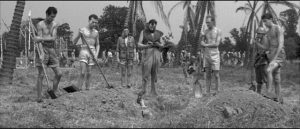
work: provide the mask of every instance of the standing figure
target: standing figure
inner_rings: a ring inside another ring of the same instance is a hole
[[[267,74],[266,70],[268,62],[267,56],[266,53],[266,47],[267,49],[266,42],[266,35],[265,37],[266,30],[262,27],[260,27],[257,29],[255,43],[258,47],[256,49],[255,61],[254,63],[255,73],[257,86],[255,87],[253,84],[250,88],[250,89],[255,91],[260,94],[261,94],[262,85],[267,83]]]
[[[37,43],[41,43],[42,49],[41,47],[37,48],[44,52],[41,53],[41,55],[37,55],[36,65],[38,69],[37,90],[37,101],[38,103],[43,102],[41,94],[42,90],[42,81],[44,77],[44,73],[45,74],[43,70],[42,63],[52,68],[52,69],[55,74],[53,82],[53,90],[56,95],[58,90],[58,85],[60,81],[62,74],[59,68],[59,58],[57,54],[56,55],[55,45],[55,41],[57,37],[57,29],[58,25],[54,20],[56,16],[58,10],[54,7],[49,7],[46,11],[46,19],[41,21],[37,24],[37,36],[32,39]]]
[[[284,49],[284,32],[282,28],[278,25],[275,25],[273,22],[273,16],[269,13],[266,14],[264,14],[261,19],[263,20],[263,22],[268,29],[267,33],[266,33],[268,45],[267,50],[267,56],[270,63],[268,64],[267,71],[268,78],[267,85],[267,90],[269,93],[273,82],[274,80],[275,88],[275,92],[276,96],[275,101],[283,100],[281,98],[280,92],[281,84],[280,86],[281,81],[280,74],[281,67],[282,67],[286,57]]]
[[[147,28],[142,31],[141,31],[138,43],[138,47],[143,50],[142,51],[142,91],[138,93],[138,96],[137,103],[139,103],[143,106],[142,102],[141,104],[142,97],[146,92],[146,86],[149,81],[150,75],[151,77],[151,89],[150,94],[153,96],[157,96],[157,93],[155,83],[157,82],[157,78],[158,70],[160,66],[160,63],[161,53],[159,49],[163,48],[165,43],[163,39],[162,41],[163,32],[160,31],[156,29],[157,21],[153,19],[148,22]]]
[[[75,50],[74,48],[71,54],[71,58],[70,62],[71,62],[69,67],[71,67],[75,68],[75,67],[74,63],[76,59],[75,54]]]
[[[218,93],[220,89],[223,90],[223,87],[219,87],[220,85],[220,78],[219,74],[220,66],[220,53],[218,47],[220,43],[221,37],[221,30],[216,27],[215,24],[215,18],[211,16],[207,16],[206,19],[206,23],[208,27],[205,31],[204,36],[205,34],[205,39],[204,41],[202,40],[201,44],[204,48],[204,64],[206,75],[206,91],[208,95],[210,95],[211,81],[212,78],[211,75],[213,72],[216,80],[216,93]]]
[[[132,87],[132,82],[131,78],[133,69],[133,62],[136,61],[136,47],[134,37],[128,35],[129,33],[129,32],[128,28],[125,28],[122,33],[122,35],[118,38],[116,52],[117,61],[119,64],[121,68],[121,86],[129,88]],[[127,75],[127,80],[126,78]]]
[[[111,67],[112,65],[113,56],[111,50],[109,49],[107,53],[108,61],[108,66]]]
[[[78,34],[73,41],[75,45],[81,37],[82,41],[79,57],[80,67],[80,75],[78,80],[77,87],[82,90],[82,86],[84,81],[85,74],[86,75],[86,79],[85,83],[86,87],[86,90],[89,90],[90,86],[91,70],[93,65],[98,62],[95,62],[93,61],[92,56],[93,56],[97,59],[99,52],[100,48],[99,41],[99,34],[97,30],[95,29],[98,25],[98,16],[94,14],[93,14],[89,16],[88,19],[89,24],[85,27],[79,29],[79,33]],[[89,52],[88,47],[86,44],[88,44],[92,53]]]

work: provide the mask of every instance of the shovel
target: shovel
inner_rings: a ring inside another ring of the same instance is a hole
[[[56,99],[57,97],[54,92],[53,89],[52,91],[49,85],[49,81],[46,71],[45,67],[42,61],[42,65],[43,71],[46,79],[48,90],[47,88],[47,93],[50,95],[51,99]],[[40,57],[41,53],[41,50],[39,49],[43,46],[40,46],[40,44],[36,44],[40,47],[37,47],[38,54]]]
[[[41,65],[42,64],[43,71],[45,75],[48,89],[47,88],[47,93],[50,95],[51,99],[56,99],[57,97],[55,94],[53,90],[52,91],[49,85],[49,81],[48,76],[47,76],[45,67],[42,61]],[[41,56],[41,53],[44,51],[41,51],[41,50],[43,46],[39,43],[38,42],[36,47],[36,45],[33,46],[37,48],[38,55]],[[36,30],[33,25],[32,24],[31,17],[29,20],[30,24],[31,25],[29,26],[34,28],[33,30]],[[34,37],[36,36],[35,33],[37,31],[33,32]]]
[[[107,85],[107,88],[114,88],[112,87],[114,86],[110,85],[109,84],[106,79],[106,78],[103,73],[101,69],[101,67],[98,62],[95,58],[90,48],[89,43],[88,45],[85,39],[81,33],[81,39],[83,40],[83,44],[84,42],[87,46],[89,52],[92,57],[93,60],[96,64],[100,71],[100,72],[104,79]],[[72,85],[72,86],[67,87],[63,88],[68,92],[69,91],[71,91],[75,92],[79,90],[78,88]]]

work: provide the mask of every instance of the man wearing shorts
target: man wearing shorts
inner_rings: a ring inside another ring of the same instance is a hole
[[[41,21],[37,24],[37,35],[33,40],[38,43],[42,43],[41,44],[42,47],[37,48],[43,52],[39,53],[42,55],[37,54],[37,56],[36,65],[38,69],[37,90],[37,101],[38,103],[43,102],[41,94],[42,90],[42,81],[44,77],[44,73],[42,65],[42,63],[48,66],[49,67],[51,67],[55,74],[55,76],[53,82],[53,89],[54,93],[56,93],[58,89],[58,85],[61,78],[62,74],[58,67],[59,67],[59,63],[58,56],[55,51],[54,47],[56,38],[58,24],[54,21],[55,18],[57,13],[57,9],[54,7],[49,7],[46,11],[46,19]]]
[[[280,70],[283,65],[284,62],[286,57],[284,49],[284,32],[282,28],[280,26],[273,23],[273,16],[269,13],[265,14],[261,18],[263,22],[268,29],[266,35],[268,47],[267,48],[267,56],[270,63],[268,64],[267,71],[268,78],[267,85],[267,91],[269,92],[273,82],[274,80],[275,88],[275,92],[276,96],[275,101],[277,101],[281,100],[280,90],[281,86],[280,84],[281,80],[280,75]]]
[[[257,30],[256,34],[256,38],[254,42],[255,42],[257,46],[256,50],[257,50],[255,58],[254,66],[255,70],[256,79],[257,85],[255,89],[255,85],[253,85],[249,88],[255,91],[260,94],[261,94],[262,85],[266,83],[267,81],[267,76],[266,69],[268,62],[268,60],[266,54],[266,43],[264,39],[265,39],[265,35],[266,31],[263,27],[259,27]]]
[[[211,81],[211,75],[213,72],[216,80],[216,93],[218,93],[220,89],[223,90],[223,88],[218,86],[220,86],[220,78],[219,74],[220,66],[220,55],[218,47],[220,43],[221,37],[221,30],[216,27],[215,26],[215,18],[211,16],[207,16],[206,19],[206,23],[208,27],[205,31],[204,34],[204,42],[202,39],[201,44],[204,48],[204,66],[206,74],[206,90],[208,95],[210,95]]]
[[[82,87],[85,75],[86,73],[86,79],[85,83],[86,87],[86,90],[89,90],[90,86],[91,70],[92,66],[95,65],[96,62],[93,61],[93,58],[91,54],[97,59],[100,47],[99,42],[99,36],[98,32],[95,28],[97,27],[98,23],[98,16],[94,14],[93,14],[89,16],[88,21],[89,22],[88,26],[84,27],[79,29],[79,33],[78,34],[75,38],[73,42],[75,43],[73,44],[77,44],[79,38],[84,38],[82,41],[81,48],[79,56],[80,68],[80,75],[77,86],[78,86],[78,88],[82,90]],[[88,47],[86,44],[88,44],[92,53],[89,52]]]

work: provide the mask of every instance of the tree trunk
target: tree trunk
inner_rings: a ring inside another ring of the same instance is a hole
[[[185,34],[183,29],[181,36],[181,40],[180,38],[179,42],[177,46],[174,54],[175,54],[174,66],[176,66],[180,65],[180,54],[182,50],[185,43],[188,43],[186,41],[188,40],[184,37],[186,37],[186,34]]]
[[[18,43],[18,39],[20,34],[20,28],[23,14],[25,5],[25,1],[17,1],[15,8],[15,9],[11,26],[10,25],[10,29],[7,40],[7,47],[3,54],[3,66],[1,70],[0,71],[0,83],[3,84],[11,84],[12,82],[13,76],[13,72],[16,67],[16,57],[18,53],[16,52]]]
[[[197,32],[195,37],[194,35],[194,42],[191,44],[193,44],[192,49],[191,55],[195,56],[197,55],[198,47],[199,47],[198,43],[199,45],[198,41],[199,43],[200,34],[202,30],[203,23],[206,10],[207,5],[207,1],[203,1],[201,7],[202,5],[201,10],[200,20],[197,27]],[[196,13],[198,13],[197,11]]]
[[[130,1],[127,14],[126,17],[125,24],[123,25],[129,27],[131,17],[132,10],[134,2],[135,1]],[[130,29],[131,28],[129,28],[129,29]]]

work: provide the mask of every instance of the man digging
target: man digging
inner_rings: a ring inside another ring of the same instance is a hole
[[[88,90],[90,89],[90,85],[91,71],[93,64],[94,66],[96,62],[94,62],[91,54],[93,54],[95,58],[97,58],[99,53],[100,48],[99,41],[99,34],[97,30],[95,28],[97,27],[98,23],[98,16],[94,14],[93,14],[88,17],[88,22],[89,22],[88,26],[84,27],[79,29],[79,33],[78,34],[75,38],[73,42],[76,45],[80,37],[85,39],[82,39],[83,44],[81,44],[80,55],[79,53],[80,69],[80,75],[78,81],[77,87],[82,90],[82,87],[85,75],[86,75],[86,80],[85,82],[86,90]],[[93,53],[90,53],[86,44],[88,44],[90,48]]]
[[[55,51],[54,47],[57,36],[56,36],[58,24],[54,21],[55,18],[57,13],[57,9],[54,7],[49,7],[46,11],[46,19],[42,21],[40,21],[37,25],[37,36],[32,39],[37,43],[41,43],[42,47],[43,48],[38,48],[43,51],[40,56],[39,54],[36,61],[36,65],[38,69],[37,89],[37,97],[38,95],[37,101],[38,103],[43,102],[41,94],[42,90],[42,81],[45,75],[43,74],[45,74],[43,70],[42,63],[52,68],[52,69],[55,74],[55,76],[53,82],[53,89],[54,93],[56,93],[58,89],[58,85],[60,81],[62,74],[59,68],[59,62],[58,57]]]

